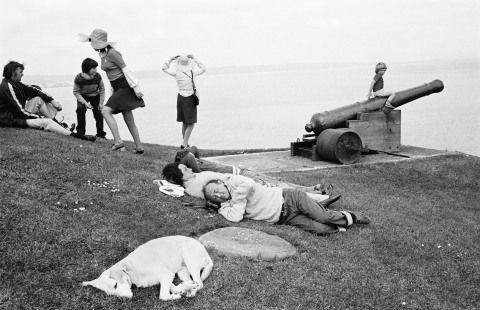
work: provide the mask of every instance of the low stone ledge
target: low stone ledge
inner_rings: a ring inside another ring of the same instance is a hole
[[[297,253],[295,247],[285,240],[277,236],[268,234],[257,230],[235,227],[227,227],[214,230],[201,236],[198,240],[208,249],[212,249],[223,255],[230,257],[244,257],[261,260],[270,261],[275,261],[290,257]]]

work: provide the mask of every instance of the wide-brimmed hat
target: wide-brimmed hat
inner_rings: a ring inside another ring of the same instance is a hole
[[[80,41],[85,42],[90,42],[92,47],[95,49],[102,49],[108,46],[112,46],[116,43],[114,42],[109,42],[108,39],[108,35],[106,31],[101,29],[96,28],[98,29],[94,29],[90,35],[80,34],[79,33],[79,37]]]

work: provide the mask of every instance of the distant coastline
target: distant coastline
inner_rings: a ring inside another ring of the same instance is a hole
[[[212,67],[208,69],[208,74],[213,75],[217,75],[234,73],[238,74],[247,73],[270,72],[279,72],[301,70],[314,70],[355,67],[371,66],[371,63],[361,62],[342,62],[340,63],[315,63],[309,64],[305,63],[293,64],[277,64],[263,65],[241,66],[234,66]],[[438,70],[439,67],[449,70],[456,68],[469,68],[473,70],[480,70],[480,58],[479,59],[449,60],[410,61],[406,62],[391,63],[391,66],[414,66],[419,70],[428,70],[428,68],[435,68]],[[38,75],[26,75],[23,80],[29,84],[36,84],[44,88],[73,87],[73,79],[78,72],[72,72],[72,74]],[[140,79],[153,78],[166,78],[161,70],[139,70],[135,72]],[[102,75],[103,73],[100,69]]]

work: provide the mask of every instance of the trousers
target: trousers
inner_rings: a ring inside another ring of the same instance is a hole
[[[101,111],[100,112],[99,107],[100,95],[90,97],[88,96],[82,96],[85,100],[91,104],[93,108],[92,111],[96,124],[97,136],[105,137],[106,133],[103,129],[104,128],[103,117]],[[80,134],[85,134],[86,128],[86,115],[87,109],[85,105],[77,101],[77,107],[76,111],[77,117],[77,127],[76,131]]]
[[[321,234],[326,234],[338,232],[338,226],[344,226],[345,222],[345,216],[342,212],[334,210],[328,210],[320,205],[303,191],[288,188],[283,190],[283,194],[284,202],[282,208],[282,213],[277,224],[291,225],[312,233]]]
[[[51,119],[47,118],[39,118],[37,119],[28,119],[27,118],[26,123],[28,127],[37,129],[41,129],[59,134],[68,136],[71,135],[71,132],[57,123]]]

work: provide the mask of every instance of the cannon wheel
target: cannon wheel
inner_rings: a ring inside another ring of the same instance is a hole
[[[361,156],[362,142],[360,136],[353,131],[346,129],[327,129],[319,133],[321,134],[317,137],[316,146],[316,151],[320,158],[331,161],[338,162],[344,164],[352,164],[358,161]]]

